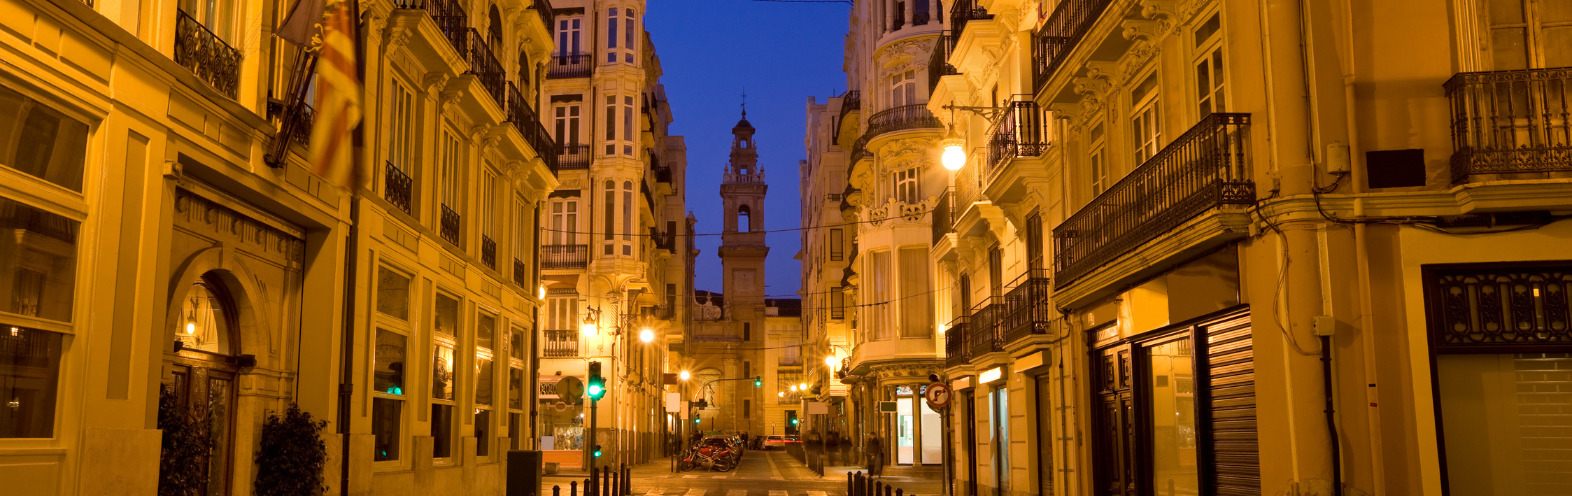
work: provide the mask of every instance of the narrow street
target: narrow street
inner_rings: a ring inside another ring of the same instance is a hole
[[[747,452],[736,470],[717,472],[698,470],[672,474],[670,458],[663,458],[633,468],[632,495],[655,496],[830,496],[847,494],[847,473],[861,467],[826,467],[825,476],[818,476],[784,451],[764,451],[752,450]],[[938,466],[915,469],[903,467],[890,467],[887,476],[880,480],[906,491],[907,495],[938,495],[941,490]],[[570,495],[570,482],[576,478],[565,475],[546,476],[542,495]],[[559,487],[560,493],[553,493],[553,486]]]

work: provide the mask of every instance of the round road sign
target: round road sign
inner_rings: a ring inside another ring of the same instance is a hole
[[[584,383],[577,377],[570,376],[562,379],[557,382],[557,392],[560,400],[570,405],[578,405],[582,403],[584,392]]]
[[[937,382],[929,385],[926,389],[924,396],[929,407],[935,410],[942,410],[946,408],[950,402],[952,398],[950,387],[946,384]]]

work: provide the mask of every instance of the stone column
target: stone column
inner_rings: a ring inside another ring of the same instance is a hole
[[[915,5],[917,1],[927,1],[925,0],[910,0],[904,13],[905,26],[909,27],[914,25]]]

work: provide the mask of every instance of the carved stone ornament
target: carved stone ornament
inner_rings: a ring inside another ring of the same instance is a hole
[[[436,72],[432,72],[426,74],[422,82],[425,92],[433,98],[439,97],[443,91],[449,79],[448,75]]]
[[[886,172],[905,169],[915,166],[922,167],[925,171],[929,166],[933,165],[932,152],[937,146],[936,140],[918,137],[894,140],[880,147],[877,157],[882,170]]]
[[[873,365],[871,369],[871,374],[881,381],[921,379],[925,382],[929,375],[941,372],[942,363],[936,360],[911,363],[897,363]]]
[[[1176,25],[1176,21],[1175,14],[1176,8],[1174,0],[1142,0],[1140,14],[1144,18],[1157,23],[1159,31],[1165,34],[1172,33]]]
[[[878,49],[874,55],[875,59],[881,61],[880,66],[884,68],[883,76],[900,73],[917,67],[919,60],[924,65],[928,59],[930,51],[937,41],[937,37],[908,37],[888,44]]]

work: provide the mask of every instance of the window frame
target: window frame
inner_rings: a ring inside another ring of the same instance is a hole
[[[1227,59],[1224,42],[1226,29],[1226,24],[1222,22],[1222,13],[1219,9],[1209,15],[1201,16],[1203,25],[1215,16],[1219,21],[1218,29],[1205,38],[1200,38],[1195,30],[1191,30],[1190,34],[1194,51],[1190,66],[1191,88],[1195,93],[1193,100],[1196,104],[1193,108],[1197,114],[1194,121],[1198,122],[1212,113],[1226,112],[1229,107],[1227,68],[1230,64]],[[1210,82],[1203,93],[1199,70],[1203,65],[1207,68]]]
[[[465,353],[462,347],[464,326],[462,325],[466,300],[457,293],[438,286],[433,291],[430,327],[430,356],[434,363],[439,348],[445,347],[451,350],[451,360],[448,365],[449,371],[448,390],[452,392],[452,399],[437,398],[435,394],[436,384],[435,370],[430,371],[427,376],[431,381],[427,398],[432,406],[446,406],[451,410],[447,417],[448,444],[447,449],[448,457],[435,457],[436,444],[434,439],[432,459],[434,463],[443,465],[459,463],[462,458],[462,436],[455,435],[461,433],[461,427],[457,420],[461,418],[462,412],[460,406],[464,400],[463,392],[465,385],[461,379],[466,375],[461,373],[469,363],[464,358]],[[443,297],[455,301],[455,310],[453,335],[447,335],[437,330],[438,304]],[[435,415],[427,422],[435,433]]]
[[[374,344],[376,332],[385,331],[405,337],[403,383],[406,388],[403,394],[398,395],[377,391],[374,386],[368,390],[373,401],[379,399],[399,402],[399,426],[397,436],[398,455],[381,461],[373,454],[373,466],[402,467],[410,460],[409,454],[413,444],[408,442],[412,422],[408,418],[410,399],[417,391],[408,390],[418,388],[419,379],[412,383],[411,378],[424,377],[418,365],[419,360],[411,360],[412,351],[419,346],[415,336],[415,326],[423,316],[419,311],[421,306],[414,304],[419,300],[417,279],[414,271],[410,271],[389,259],[381,258],[376,265],[378,276],[372,278],[371,294],[376,295],[377,300],[373,302],[371,329],[374,334],[372,339]],[[381,311],[381,271],[386,271],[409,279],[408,290],[405,295],[405,304],[409,315],[404,319]],[[374,377],[376,366],[376,354],[373,348],[372,359],[365,365],[367,377]],[[375,450],[375,436],[377,429],[373,427],[373,450]],[[372,423],[377,423],[377,417],[373,415]]]
[[[1132,171],[1161,151],[1163,144],[1161,96],[1162,82],[1158,71],[1154,69],[1130,80],[1140,82],[1134,84],[1129,95],[1130,100],[1128,121],[1133,152],[1131,163]],[[1133,93],[1148,80],[1155,82],[1150,91],[1139,95]]]

